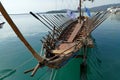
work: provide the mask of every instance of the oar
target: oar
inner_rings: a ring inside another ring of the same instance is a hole
[[[38,16],[40,17],[46,22],[53,28],[55,28],[53,27],[57,28],[55,26],[50,24],[49,21],[48,21],[41,16],[37,13]],[[55,30],[57,30],[59,33],[60,31],[59,32],[56,28]],[[52,30],[53,32],[53,29]]]
[[[52,23],[51,25],[49,21],[45,19],[40,15],[37,13],[38,16],[42,19],[49,25],[53,28],[53,26]]]
[[[56,24],[45,15],[43,15],[50,23],[56,27],[58,27],[58,25],[54,25]]]
[[[36,18],[38,20],[44,24],[48,29],[53,30],[41,20],[32,12],[29,13]]]
[[[57,22],[53,22],[52,20],[49,19],[51,18],[46,17],[48,16],[42,15],[50,22],[52,23],[50,24],[53,24],[55,28],[56,31],[56,29],[61,32],[61,30],[59,30],[59,25],[55,23]]]
[[[12,20],[6,11],[0,1],[0,10],[2,14],[11,27],[18,37],[24,44],[32,54],[39,62],[42,62],[44,60],[41,56],[40,57],[37,53],[26,40],[23,36],[22,34]]]
[[[46,17],[50,18],[48,19],[51,21],[58,27],[60,26],[57,22],[52,16],[53,15],[50,15]]]
[[[92,32],[96,27],[97,29],[97,25],[98,26],[110,16],[110,14],[107,15],[100,20],[99,21],[95,26],[90,32]]]
[[[55,22],[60,26],[61,26],[62,22],[53,15],[51,15]]]

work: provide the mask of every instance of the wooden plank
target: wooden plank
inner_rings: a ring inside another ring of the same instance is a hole
[[[0,11],[6,20],[9,24],[10,26],[16,34],[18,37],[24,44],[32,54],[39,62],[42,62],[43,60],[43,58],[37,54],[37,53],[27,41],[22,34],[15,24],[10,17],[6,11],[0,1]]]
[[[63,43],[57,48],[59,49],[52,50],[52,53],[57,54],[64,54],[62,53],[67,54],[73,51],[75,47],[75,43]]]
[[[83,24],[83,20],[80,25],[80,23],[76,24],[76,25],[73,32],[71,34],[68,40],[66,41],[68,42],[72,42],[77,34],[81,28]]]

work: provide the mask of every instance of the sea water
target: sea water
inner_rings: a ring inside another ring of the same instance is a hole
[[[14,32],[7,23],[1,15],[0,18],[1,19],[6,22],[2,29],[0,29],[0,80],[80,80],[80,64],[82,63],[82,59],[76,58],[70,60],[65,66],[60,69],[54,70],[56,69],[51,69],[47,67],[42,68],[38,70],[34,77],[30,77],[31,72],[27,74],[24,74],[24,71],[30,69],[31,69],[36,66],[38,62],[33,58],[31,54],[23,44],[17,37]],[[95,44],[93,49],[88,49],[87,66],[87,74],[86,72],[87,78],[89,80],[120,80],[119,74],[120,74],[120,27],[120,14],[113,14],[94,31],[92,32],[92,36],[94,40],[94,44]],[[47,33],[48,29],[40,22],[30,15],[11,15],[12,20],[13,20],[22,33],[25,37],[26,39],[39,54],[41,49],[42,43],[41,45],[40,39]],[[81,52],[82,51],[78,52],[81,53]]]

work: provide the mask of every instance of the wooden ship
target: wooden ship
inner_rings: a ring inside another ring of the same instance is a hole
[[[2,14],[6,20],[10,25],[11,27],[14,31],[18,37],[24,44],[32,54],[34,58],[38,61],[38,64],[33,68],[29,70],[25,71],[25,73],[32,72],[31,76],[33,76],[39,68],[41,68],[45,66],[47,66],[51,68],[58,69],[64,66],[70,59],[75,57],[79,55],[78,54],[77,52],[81,49],[83,48],[84,52],[83,50],[84,53],[81,55],[79,57],[83,59],[83,64],[82,62],[81,67],[86,67],[87,64],[86,63],[87,55],[86,48],[89,47],[91,48],[94,47],[93,39],[91,37],[91,32],[97,28],[102,22],[108,18],[111,12],[109,10],[102,12],[98,12],[93,16],[89,18],[89,17],[82,15],[81,6],[81,0],[80,1],[79,5],[80,9],[79,15],[77,18],[73,19],[69,18],[65,16],[62,14],[51,15],[51,17],[49,17],[43,14],[44,15],[36,14],[31,12],[29,13],[45,25],[51,31],[48,31],[48,35],[45,36],[41,41],[43,45],[43,51],[44,49],[43,55],[39,55],[31,46],[26,40],[17,27],[8,14],[1,3],[0,4],[0,10]],[[59,26],[58,22],[61,23]],[[90,0],[88,1],[92,1],[94,0]],[[67,18],[67,21],[66,19]]]

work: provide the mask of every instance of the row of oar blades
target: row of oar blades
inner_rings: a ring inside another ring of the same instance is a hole
[[[61,24],[63,17],[64,19],[66,18],[62,15],[51,15],[45,14],[47,15],[43,14],[39,14],[37,13],[35,14],[31,12],[29,13],[31,14],[37,19],[41,22],[52,31],[47,32],[50,33],[44,37],[43,38],[41,41],[43,43],[43,47],[47,50],[49,50],[53,48],[54,46],[54,44],[56,40],[60,35],[62,31],[60,27],[60,26],[62,23]]]
[[[64,29],[65,29],[66,25],[64,27],[64,23],[65,24],[72,19],[69,18],[69,17],[62,14],[40,14],[36,13],[36,14],[31,12],[29,13],[35,17],[35,18],[41,22],[47,27],[51,30],[50,31],[48,35],[47,34],[46,39],[44,36],[42,41],[41,39],[41,42],[44,43],[44,47],[46,47],[47,49],[51,48],[50,49],[54,47],[54,44],[55,42],[59,37]],[[47,47],[48,45],[49,47]]]
[[[62,27],[63,24],[69,20],[71,19],[69,17],[62,14],[43,14],[35,13],[37,14],[30,12],[30,14],[31,14],[37,19],[41,22],[47,27],[51,30],[53,30],[54,27],[56,27],[56,29],[60,27]]]
[[[89,23],[91,24],[88,25],[90,29],[89,32],[91,32],[95,29],[104,21],[109,17],[111,13],[109,12],[111,11],[106,11],[102,12],[95,13],[97,14],[95,15],[91,18],[91,19]]]

